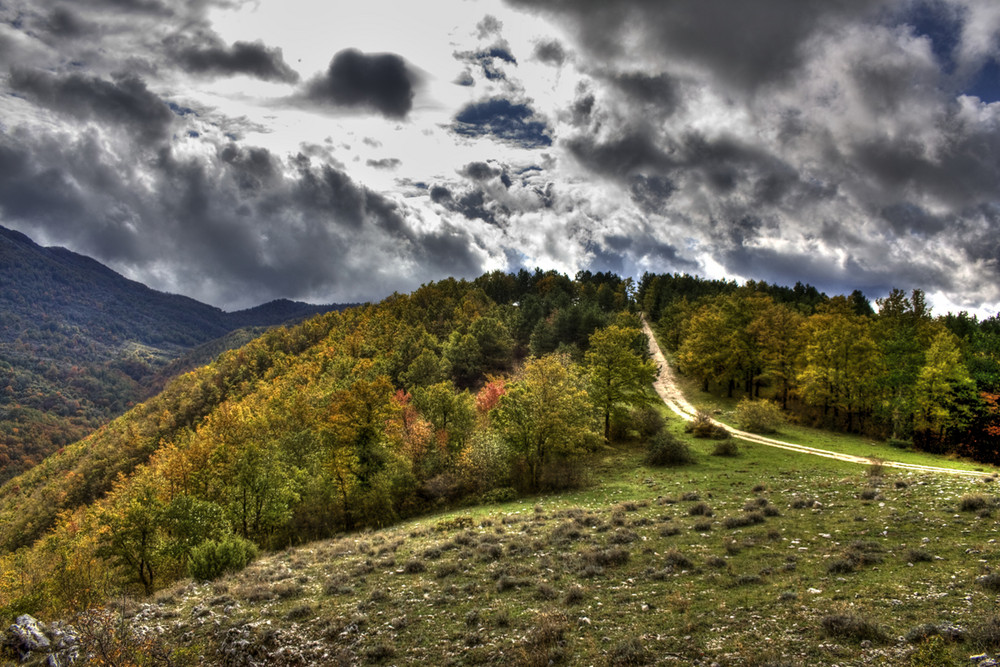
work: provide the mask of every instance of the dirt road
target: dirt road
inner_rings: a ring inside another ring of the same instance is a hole
[[[690,420],[697,414],[697,410],[685,398],[676,383],[673,373],[657,343],[649,325],[643,317],[643,327],[649,342],[649,349],[652,357],[659,367],[659,373],[654,383],[655,389],[669,409],[685,420]],[[736,438],[757,444],[843,461],[867,465],[875,463],[872,459],[799,445],[735,429],[728,425],[712,420],[716,423],[724,427]],[[937,473],[978,477],[991,477],[992,473],[963,470],[891,461],[881,461],[882,466],[920,472]]]

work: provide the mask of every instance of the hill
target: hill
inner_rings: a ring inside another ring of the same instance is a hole
[[[681,421],[667,422],[650,386],[655,375],[630,282],[609,274],[491,273],[472,281],[445,280],[376,304],[320,315],[293,327],[277,328],[168,383],[163,392],[0,487],[0,620],[31,612],[47,619],[69,614],[88,624],[87,610],[126,596],[159,599],[169,606],[142,612],[179,620],[176,660],[269,664],[277,660],[375,662],[393,657],[394,641],[404,642],[429,664],[463,659],[465,648],[480,662],[574,659],[632,664],[666,650],[683,663],[700,654],[733,661],[754,638],[742,625],[747,616],[768,639],[801,637],[791,661],[844,662],[863,641],[885,651],[893,632],[962,622],[968,639],[987,643],[964,602],[984,600],[996,582],[965,554],[966,540],[981,541],[989,564],[996,501],[987,482],[864,474],[844,462],[804,459],[783,450],[721,444],[694,442]],[[867,624],[861,598],[910,600],[897,585],[918,587],[909,563],[936,584],[913,604],[911,616]],[[827,450],[864,447],[862,457],[896,450],[856,435],[812,431],[810,445]],[[799,302],[787,301],[811,322],[824,322],[838,298]],[[272,553],[234,580],[234,588],[190,584],[243,569],[259,550]],[[963,596],[940,619],[939,587],[963,576]],[[660,461],[690,462],[674,470],[651,469],[639,460],[646,453]],[[751,664],[782,664],[782,655],[760,653]],[[739,406],[725,405],[719,419],[739,419]],[[773,398],[782,386],[773,381],[760,389]],[[295,658],[292,644],[320,652]],[[783,623],[800,623],[800,631],[771,630]],[[484,611],[498,619],[495,627],[480,623]],[[335,538],[331,551],[311,542]]]
[[[142,601],[129,600],[85,617],[84,649],[171,659],[173,665],[222,664],[297,665],[414,664],[610,665],[721,664],[737,666],[859,665],[960,665],[971,655],[1000,650],[994,576],[983,575],[998,558],[995,484],[954,477],[887,471],[873,475],[864,467],[747,445],[735,457],[713,456],[713,442],[688,440],[695,462],[674,469],[644,466],[641,451],[627,447],[594,459],[587,489],[440,513],[384,529],[350,534],[264,555],[244,570],[209,582],[181,581]]]
[[[240,328],[273,326],[328,311],[337,306],[318,306],[282,300],[231,314],[189,298],[158,292],[118,274],[94,260],[61,248],[42,248],[21,233],[0,227],[0,482],[40,461],[45,455],[80,438],[149,395],[165,365],[185,355],[192,348],[226,336]]]

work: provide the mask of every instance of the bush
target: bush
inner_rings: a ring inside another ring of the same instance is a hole
[[[746,431],[763,434],[774,433],[784,420],[780,406],[775,402],[767,400],[759,400],[743,399],[737,405],[735,415],[737,423]]]
[[[668,431],[663,428],[651,439],[645,461],[646,465],[659,467],[666,466],[678,466],[692,463],[694,459],[687,444],[679,440]]]
[[[728,431],[723,427],[714,423],[710,415],[700,410],[693,420],[688,423],[686,430],[698,438],[724,439],[729,437]]]
[[[717,456],[734,457],[739,455],[739,448],[735,440],[731,438],[729,438],[716,444],[711,455]]]
[[[822,618],[821,624],[827,635],[838,638],[859,641],[867,640],[878,643],[887,641],[888,637],[885,631],[878,625],[854,613],[828,615]]]
[[[986,508],[990,505],[990,501],[987,496],[980,494],[968,494],[961,497],[959,506],[962,511],[978,511]]]
[[[197,580],[204,581],[212,580],[228,572],[237,572],[244,568],[258,556],[257,546],[251,541],[236,535],[229,535],[217,540],[209,540],[192,549],[189,564],[189,570],[192,577]]]
[[[645,406],[635,409],[631,413],[631,422],[640,437],[644,439],[648,439],[663,430],[665,423],[663,416],[655,408]]]

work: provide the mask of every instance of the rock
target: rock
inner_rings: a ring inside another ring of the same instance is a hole
[[[970,661],[978,663],[988,658],[988,654],[982,653],[984,654],[979,654],[970,656],[969,659]]]
[[[17,617],[15,623],[10,626],[4,639],[4,644],[17,651],[22,662],[27,661],[34,652],[47,652],[51,644],[45,633],[45,625],[31,616],[26,614]]]
[[[32,659],[38,660],[44,657],[44,664],[50,667],[64,667],[74,664],[79,656],[78,636],[74,629],[59,622],[54,622],[48,626],[27,614],[17,617],[2,639],[4,645],[16,651],[22,663]]]

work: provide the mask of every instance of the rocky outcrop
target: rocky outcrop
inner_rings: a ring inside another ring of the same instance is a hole
[[[57,622],[48,625],[26,614],[18,617],[2,637],[1,643],[5,653],[19,660],[23,663],[43,664],[49,667],[64,667],[76,662],[78,655],[78,638],[73,630]]]

